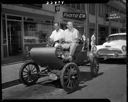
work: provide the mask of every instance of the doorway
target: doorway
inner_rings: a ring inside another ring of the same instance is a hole
[[[21,28],[21,22],[17,21],[7,21],[7,28],[8,42],[8,46],[9,56],[14,56],[18,55],[22,53],[22,43]]]

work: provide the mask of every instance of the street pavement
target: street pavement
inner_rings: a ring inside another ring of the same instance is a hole
[[[90,66],[80,66],[80,83],[79,88],[78,90],[74,92],[69,94],[65,92],[62,88],[56,86],[55,83],[51,82],[49,82],[43,81],[46,79],[40,78],[36,84],[28,87],[22,84],[16,85],[8,88],[2,89],[2,98],[5,99],[98,99],[96,98],[105,99],[110,99],[111,101],[112,102],[126,102],[126,89],[127,85],[126,81],[127,79],[126,72],[127,74],[126,68],[126,64],[122,64],[118,63],[114,64],[110,63],[101,63],[100,66],[99,75],[96,77],[92,78],[90,74]]]

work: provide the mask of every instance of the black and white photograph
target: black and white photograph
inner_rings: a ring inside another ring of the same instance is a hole
[[[21,100],[28,99],[32,100],[37,99],[35,100],[64,99],[86,99],[107,99],[111,102],[127,102],[127,61],[126,28],[126,0],[108,0],[108,2],[99,3],[93,2],[95,3],[72,2],[68,3],[62,0],[58,1],[48,1],[40,3],[1,3],[1,72],[2,94],[2,100]]]

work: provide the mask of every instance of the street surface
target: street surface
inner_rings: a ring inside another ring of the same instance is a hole
[[[8,88],[2,89],[2,98],[5,99],[91,99],[89,98],[94,99],[100,98],[101,99],[106,99],[106,98],[111,100],[111,102],[126,102],[126,90],[127,85],[126,80],[127,80],[126,69],[126,64],[116,63],[100,63],[100,67],[99,74],[97,77],[92,78],[90,75],[90,71],[89,66],[81,66],[79,67],[81,72],[80,73],[80,82],[79,89],[76,91],[72,93],[68,94],[61,88],[56,86],[54,82],[47,82],[41,81],[45,79],[40,78],[36,84],[28,87],[22,84],[16,85]]]

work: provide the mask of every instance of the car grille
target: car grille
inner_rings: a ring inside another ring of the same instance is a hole
[[[100,55],[113,54],[117,53],[119,54],[123,53],[119,50],[114,50],[104,49],[100,49],[97,53]]]

